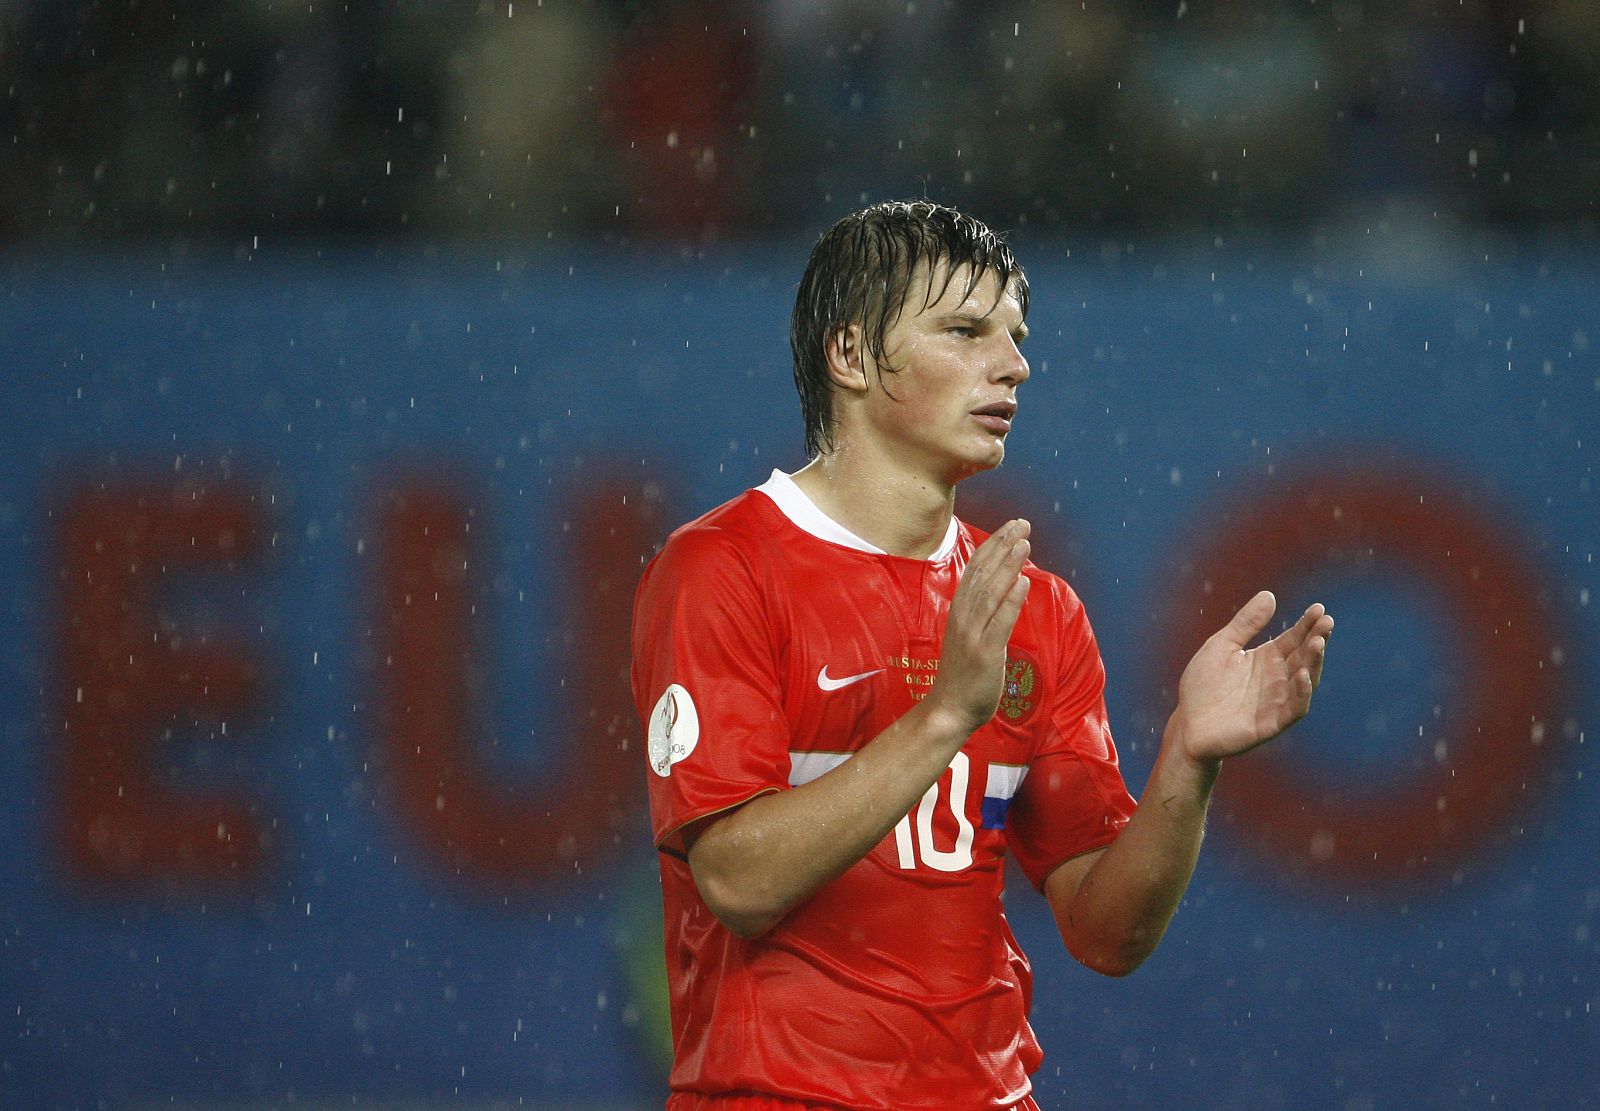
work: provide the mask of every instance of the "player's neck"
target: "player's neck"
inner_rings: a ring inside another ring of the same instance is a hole
[[[922,559],[930,558],[945,540],[954,506],[954,486],[888,468],[856,466],[843,452],[825,453],[794,474],[794,482],[824,514],[859,537],[893,555]]]

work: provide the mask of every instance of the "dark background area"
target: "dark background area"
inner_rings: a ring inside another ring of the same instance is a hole
[[[920,193],[979,212],[993,226],[1042,232],[1291,233],[1359,228],[1393,216],[1593,239],[1600,145],[1600,10],[1580,0],[1515,5],[1505,0],[1058,3],[913,0],[611,2],[574,0],[496,2],[221,0],[10,1],[0,8],[1,128],[0,227],[13,242],[84,243],[130,237],[243,239],[278,234],[415,235],[602,243],[717,241],[807,232],[861,200]]]

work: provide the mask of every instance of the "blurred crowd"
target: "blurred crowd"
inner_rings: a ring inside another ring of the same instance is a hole
[[[125,236],[367,233],[607,241],[736,239],[810,227],[860,200],[919,194],[965,206],[1001,227],[1257,230],[1331,222],[1396,204],[1466,222],[1591,228],[1600,173],[1600,3],[1584,0],[1078,0],[0,0],[4,154],[0,161],[0,235],[11,241],[84,242]]]

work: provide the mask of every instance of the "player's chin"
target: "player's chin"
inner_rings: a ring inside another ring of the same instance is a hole
[[[1005,459],[1004,444],[996,442],[988,451],[976,452],[962,461],[957,481],[1000,467]]]
[[[996,435],[990,434],[982,445],[978,454],[983,460],[984,469],[991,469],[999,466],[1003,463],[1006,453],[1006,437],[1002,435]]]

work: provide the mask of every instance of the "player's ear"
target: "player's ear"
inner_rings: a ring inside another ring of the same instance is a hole
[[[838,326],[829,332],[825,342],[825,351],[827,370],[830,381],[836,386],[853,391],[866,391],[867,379],[862,341],[864,328],[858,322]]]

